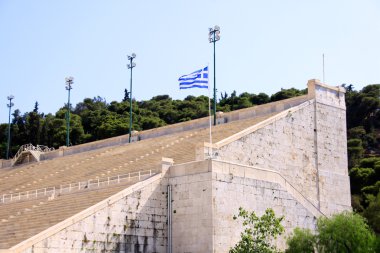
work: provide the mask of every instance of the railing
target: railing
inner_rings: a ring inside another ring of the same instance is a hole
[[[32,198],[47,197],[45,196],[51,197],[59,195],[83,190],[94,189],[106,186],[117,184],[124,182],[131,182],[135,181],[137,182],[156,174],[151,170],[147,171],[141,171],[109,177],[102,179],[92,179],[85,181],[61,185],[58,187],[49,187],[33,190],[28,191],[9,194],[3,194],[0,198],[0,204],[10,203],[11,202],[32,199]]]
[[[54,149],[53,147],[51,148],[48,147],[43,145],[39,145],[35,146],[32,144],[25,144],[21,146],[16,154],[13,158],[14,163],[15,162],[19,156],[20,156],[22,152],[27,151],[33,151],[46,152],[53,151]]]

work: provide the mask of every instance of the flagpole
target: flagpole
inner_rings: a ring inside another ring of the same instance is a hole
[[[209,100],[208,98],[209,105],[208,103],[209,115],[209,138],[210,146],[208,150],[208,154],[211,159],[212,157],[212,150],[211,151],[210,153],[210,149],[212,149],[212,124],[211,114],[211,110],[210,93],[210,88],[208,85],[208,96]]]

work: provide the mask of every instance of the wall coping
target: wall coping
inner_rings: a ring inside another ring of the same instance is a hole
[[[311,91],[315,90],[315,86],[318,86],[331,90],[341,93],[346,93],[346,89],[344,87],[340,86],[333,86],[323,83],[318,79],[310,79],[307,84],[308,88],[308,94],[314,95],[312,94],[315,94]]]
[[[256,124],[226,138],[218,142],[213,144],[205,143],[205,147],[211,147],[215,149],[219,149],[224,146],[229,144],[247,135],[273,123],[278,120],[286,117],[297,111],[302,109],[308,106],[313,103],[314,103],[314,99],[305,102],[297,106],[291,108],[287,110],[281,112],[271,117]]]

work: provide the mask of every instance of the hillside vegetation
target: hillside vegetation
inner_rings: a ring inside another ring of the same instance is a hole
[[[365,216],[376,233],[380,233],[380,85],[369,85],[357,92],[352,85],[343,85],[347,90],[346,96],[349,170],[351,181],[352,205],[355,211]],[[124,96],[121,102],[114,101],[108,104],[103,97],[86,98],[81,102],[72,107],[70,122],[70,139],[71,145],[75,145],[129,133],[129,93],[125,89]],[[208,116],[208,96],[189,96],[182,100],[173,100],[169,95],[159,95],[145,101],[132,100],[133,106],[133,129],[140,131]],[[23,113],[17,109],[13,112],[11,130],[12,135],[10,155],[15,154],[20,146],[27,143],[38,144],[57,148],[66,144],[66,111],[67,105],[65,105],[54,114],[45,114],[39,111],[37,101],[32,111]],[[284,89],[270,96],[264,93],[256,94],[245,92],[239,95],[234,92],[230,94],[224,93],[219,94],[221,98],[218,102],[217,110],[226,112],[306,94],[306,90]],[[0,158],[4,158],[6,153],[8,124],[0,124]]]

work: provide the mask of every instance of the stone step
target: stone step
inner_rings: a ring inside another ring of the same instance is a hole
[[[46,187],[54,186],[58,187],[62,184],[73,183],[90,179],[105,179],[110,176],[151,169],[157,172],[161,172],[161,160],[163,156],[173,158],[176,164],[195,160],[195,149],[197,145],[209,141],[209,128],[194,131],[188,131],[141,141],[128,145],[116,146],[58,158],[48,161],[43,161],[38,163],[22,165],[0,173],[0,194],[10,192],[33,190]],[[0,248],[8,248],[28,238],[93,205],[127,187],[127,185],[116,185],[96,190],[80,191],[70,194],[64,194],[50,201],[46,199],[33,199],[26,201],[0,204]],[[258,122],[270,116],[265,117],[238,121],[213,127],[213,141],[217,142]]]

